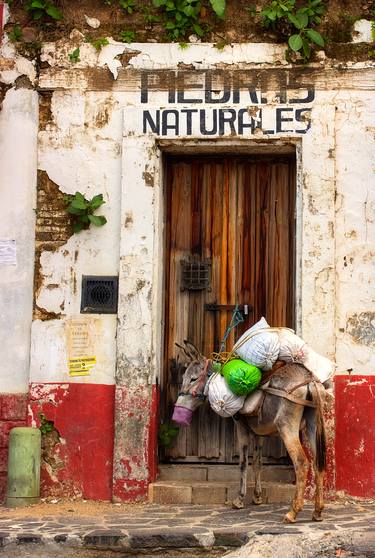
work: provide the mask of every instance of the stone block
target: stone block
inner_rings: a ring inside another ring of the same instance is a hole
[[[293,483],[295,479],[295,475],[294,470],[292,466],[262,466],[262,480],[270,482],[281,483]]]
[[[239,481],[238,483],[234,483],[228,484],[227,489],[227,501],[230,505],[236,497],[237,498],[240,486]],[[253,489],[253,484],[249,484],[247,488],[247,492],[245,498],[245,505],[246,507],[250,505],[251,505],[252,501]]]
[[[240,482],[240,470],[238,465],[209,465],[207,468],[207,480],[217,482]],[[281,483],[284,482],[294,482],[294,471],[292,466],[262,466],[262,480],[265,481]],[[252,483],[255,480],[251,463],[248,468],[248,475],[247,473],[248,482]]]
[[[167,504],[188,504],[192,503],[192,489],[191,485],[187,485],[175,483],[159,482],[149,484],[149,499],[150,503]]]
[[[214,546],[239,547],[245,545],[250,539],[249,534],[245,531],[237,531],[232,528],[223,528],[219,529],[214,529],[214,533],[215,539]]]
[[[221,465],[215,466],[207,466],[207,480],[215,482],[235,482],[240,481],[240,470],[238,465]],[[249,466],[248,477],[252,477],[252,472]]]
[[[130,536],[130,545],[132,549],[159,548],[171,549],[174,548],[201,548],[210,549],[214,544],[215,539],[212,532],[206,529],[198,528],[194,530],[188,527],[183,530],[179,529],[157,530],[158,531],[145,530],[133,531]]]
[[[282,484],[270,483],[266,488],[266,492],[264,500],[264,503],[289,503],[292,499],[294,495],[295,490],[295,486],[290,484]]]
[[[98,530],[90,533],[84,536],[84,545],[91,548],[110,549],[118,549],[129,548],[129,538],[127,534],[121,531],[107,530]]]
[[[207,473],[208,467],[192,465],[179,465],[160,465],[159,468],[158,480],[163,481],[207,481]]]
[[[192,504],[202,504],[206,505],[213,504],[225,504],[227,497],[227,488],[226,484],[220,483],[193,483],[192,488]]]

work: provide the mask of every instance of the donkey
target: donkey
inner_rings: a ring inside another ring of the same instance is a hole
[[[247,486],[248,450],[250,435],[254,438],[253,466],[255,481],[253,503],[257,505],[262,503],[261,472],[261,455],[264,436],[279,435],[284,443],[294,467],[296,478],[295,494],[290,507],[284,518],[284,522],[294,523],[304,504],[304,494],[308,470],[308,459],[301,444],[300,437],[301,429],[305,430],[314,459],[313,463],[315,475],[315,504],[312,520],[321,522],[324,505],[323,496],[323,479],[326,466],[326,442],[323,412],[325,390],[322,384],[314,378],[303,365],[281,363],[278,368],[269,373],[270,381],[264,389],[264,398],[259,412],[254,415],[237,414],[235,418],[237,435],[240,451],[240,466],[241,476],[238,496],[232,503],[234,508],[243,509]],[[186,426],[190,424],[193,412],[205,401],[205,388],[211,373],[210,362],[190,342],[185,342],[183,349],[190,362],[183,376],[181,391],[176,402],[172,420]]]

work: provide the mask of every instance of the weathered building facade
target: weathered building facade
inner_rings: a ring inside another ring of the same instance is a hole
[[[260,187],[287,165],[290,173],[284,182],[290,200],[284,204],[281,193],[255,210],[267,214],[273,249],[267,252],[267,270],[275,259],[280,262],[272,274],[255,276],[256,285],[265,279],[275,307],[284,296],[283,309],[274,325],[291,325],[313,348],[337,362],[335,407],[329,415],[331,461],[328,487],[359,496],[374,496],[375,420],[373,407],[375,378],[374,326],[374,196],[373,157],[375,122],[373,62],[337,63],[322,56],[308,66],[293,66],[285,60],[285,45],[265,43],[232,44],[219,51],[211,44],[196,43],[183,50],[176,44],[142,43],[127,45],[111,40],[98,53],[77,30],[69,38],[43,44],[38,80],[33,65],[17,53],[5,36],[1,56],[2,81],[7,85],[0,117],[2,156],[1,185],[5,207],[1,228],[2,338],[1,387],[2,468],[5,480],[7,430],[17,424],[39,425],[41,420],[54,421],[55,433],[44,447],[43,493],[96,499],[133,500],[146,497],[149,483],[156,478],[159,408],[165,406],[168,361],[178,355],[169,345],[184,335],[201,336],[180,318],[202,311],[181,288],[179,272],[169,267],[171,259],[209,258],[213,255],[194,244],[194,230],[202,230],[202,184],[216,183],[206,223],[214,223],[214,215],[221,217],[209,245],[225,229],[211,265],[226,265],[226,282],[216,285],[221,298],[210,302],[253,305],[265,295],[261,287],[248,287],[247,299],[236,299],[236,279],[246,248],[226,259],[239,227],[252,220],[238,200],[230,201],[232,175],[240,185],[242,173],[255,173]],[[108,224],[73,234],[62,196],[79,191],[89,198],[102,192],[106,203],[101,209]],[[109,281],[118,277],[118,307],[111,313],[82,313],[83,281],[103,278]],[[216,460],[206,447],[186,450],[185,456]],[[72,67],[68,54],[80,47],[80,60]],[[254,249],[260,262],[267,248],[258,244]],[[260,317],[261,305],[249,317],[249,324]],[[228,315],[220,321],[215,337],[220,337]],[[193,169],[198,156],[203,160],[195,178]],[[187,214],[199,217],[186,225]],[[172,312],[168,302],[174,297],[176,306]],[[191,194],[195,182],[197,199]]]

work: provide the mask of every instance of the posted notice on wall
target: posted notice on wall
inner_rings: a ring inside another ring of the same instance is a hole
[[[73,318],[69,320],[67,336],[68,362],[69,376],[86,376],[90,375],[92,369],[96,364],[95,348],[94,350],[96,332],[95,319],[84,317],[86,318]]]
[[[12,265],[16,266],[17,264],[16,240],[10,240],[0,239],[0,265]]]

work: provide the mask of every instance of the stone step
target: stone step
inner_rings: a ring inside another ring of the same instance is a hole
[[[222,505],[230,503],[236,498],[239,488],[239,482],[191,481],[158,481],[149,485],[149,499],[150,503],[159,504],[196,504],[211,505],[218,504]],[[295,486],[288,483],[262,482],[262,489],[263,503],[289,503],[292,499],[294,494]],[[252,499],[253,485],[249,483],[245,504],[249,505]]]
[[[158,481],[200,481],[239,482],[240,478],[240,470],[238,465],[194,464],[159,464]],[[280,483],[293,483],[295,479],[294,470],[292,466],[284,466],[276,465],[268,466],[262,465],[262,480],[265,481]],[[253,471],[251,466],[248,467],[248,480],[253,482]]]

